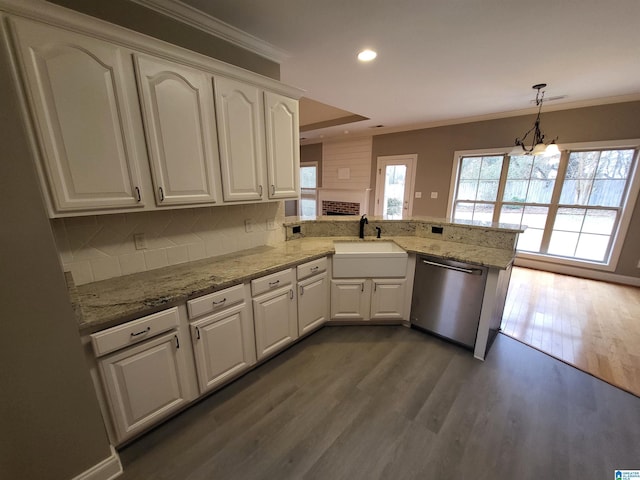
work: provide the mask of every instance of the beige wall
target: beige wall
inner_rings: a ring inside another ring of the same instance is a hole
[[[27,480],[69,480],[110,456],[111,452],[94,391],[80,345],[80,339],[49,222],[44,210],[36,174],[18,112],[14,88],[11,80],[4,45],[0,45],[0,142],[2,146],[2,172],[0,184],[3,199],[0,203],[0,223],[2,230],[0,237],[0,315],[2,327],[2,345],[0,352],[0,478]]]
[[[280,67],[278,63],[267,59],[190,26],[174,21],[163,15],[138,4],[125,0],[48,0],[54,3],[107,21],[183,47],[266,76],[280,80]]]
[[[455,151],[504,147],[512,146],[516,137],[521,135],[534,124],[535,115],[515,117],[373,136],[372,179],[375,179],[375,166],[377,156],[418,153],[418,161],[415,189],[423,194],[421,199],[414,199],[414,215],[445,217]],[[541,126],[548,137],[559,136],[559,143],[569,143],[640,138],[640,102],[629,102],[554,112],[543,112]],[[635,208],[630,228],[626,237],[616,273],[628,276],[640,277],[640,269],[635,268],[640,256],[640,202]],[[432,200],[429,193],[438,191],[438,199]]]

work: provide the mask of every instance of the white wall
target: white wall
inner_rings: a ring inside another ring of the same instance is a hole
[[[370,188],[372,152],[372,137],[365,137],[367,138],[336,142],[323,142],[322,167],[322,187],[326,189],[343,189],[362,190]],[[339,169],[348,169],[348,178],[339,178]]]

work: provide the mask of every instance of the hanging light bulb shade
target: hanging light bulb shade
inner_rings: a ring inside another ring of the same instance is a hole
[[[545,136],[540,127],[540,120],[542,107],[544,99],[544,89],[548,84],[541,83],[531,87],[536,90],[536,96],[535,100],[538,111],[536,119],[533,126],[521,137],[515,139],[515,146],[510,155],[539,155],[559,153],[559,149],[556,143],[557,137],[548,145],[544,143]],[[533,133],[530,146],[526,145],[528,136]]]

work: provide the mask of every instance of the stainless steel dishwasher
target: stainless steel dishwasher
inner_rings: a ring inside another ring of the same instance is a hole
[[[468,348],[474,349],[487,277],[487,268],[433,257],[419,255],[417,259],[410,319],[412,326],[416,327],[452,341]]]

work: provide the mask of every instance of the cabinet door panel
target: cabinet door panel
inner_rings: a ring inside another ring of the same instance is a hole
[[[297,312],[294,292],[292,288],[285,288],[272,293],[261,296],[253,299],[257,357],[261,359],[274,353],[293,341],[298,337]]]
[[[312,277],[302,282],[299,282],[298,309],[298,324],[300,336],[301,335],[317,328],[328,320],[329,310],[329,291],[327,274],[326,272]]]
[[[269,92],[265,92],[265,120],[267,167],[269,190],[269,198],[297,198],[299,194],[299,162],[300,164],[298,101],[293,99]]]
[[[260,98],[260,92],[257,87],[221,77],[214,77],[214,83],[221,161],[221,165],[224,201],[259,200],[263,199],[264,177],[263,167],[264,161],[264,139],[262,113]]]
[[[192,330],[199,384],[201,393],[208,391],[255,363],[255,348],[253,328],[247,305],[243,304],[203,319],[193,323]]]
[[[163,60],[142,56],[135,56],[141,95],[153,177],[156,189],[156,198],[159,205],[193,203],[211,203],[217,201],[215,178],[219,175],[217,139],[213,102],[208,74]]]
[[[390,319],[405,320],[404,315],[405,280],[377,280],[373,279],[373,290],[371,298],[371,319]]]
[[[119,442],[127,438],[160,420],[187,403],[185,380],[186,372],[182,350],[178,348],[180,340],[178,334],[170,333],[104,358],[99,361]]]
[[[369,314],[370,282],[364,279],[355,279],[351,280],[331,280],[331,318],[338,320],[369,320]]]
[[[127,53],[116,46],[91,38],[19,19],[12,20],[35,120],[35,124],[42,147],[44,165],[56,210],[61,211],[85,210],[142,206],[138,163],[144,156],[144,144],[135,136],[141,133],[140,119],[130,105],[135,105],[135,87]]]

